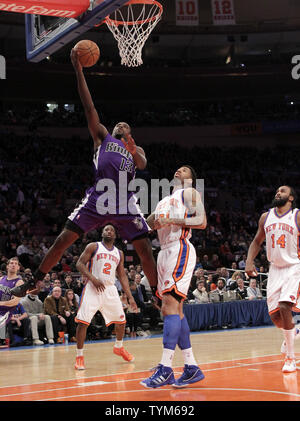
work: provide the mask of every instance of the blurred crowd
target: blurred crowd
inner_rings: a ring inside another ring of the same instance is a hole
[[[155,143],[144,147],[148,161],[147,169],[136,175],[149,181],[153,178],[165,178],[172,179],[175,169],[185,163],[192,165],[200,178],[204,178],[204,200],[208,221],[207,230],[193,232],[192,240],[197,252],[197,263],[187,302],[211,302],[264,297],[268,268],[265,248],[263,247],[255,262],[260,276],[253,280],[245,279],[244,271],[247,252],[256,231],[260,214],[270,207],[277,187],[288,182],[299,191],[298,147],[262,149],[247,147],[218,148],[214,147],[186,149],[175,144]],[[91,144],[76,138],[54,142],[51,138],[40,137],[36,134],[22,137],[9,132],[0,146],[0,272],[5,275],[7,259],[17,256],[22,266],[22,271],[33,271],[38,267],[47,251],[62,228],[67,217],[93,181]],[[161,327],[160,311],[151,300],[151,293],[135,255],[132,262],[124,259],[132,290],[136,290],[136,299],[141,301],[141,312],[136,318],[124,302],[128,317],[127,335],[133,336],[139,334],[148,336],[149,330]],[[72,290],[77,303],[84,284],[76,269],[76,263],[81,253],[89,242],[100,240],[100,230],[94,230],[84,236],[68,249],[49,275],[50,279],[40,297],[42,304],[51,291],[55,280],[64,298],[66,290]],[[103,338],[112,336],[113,330],[106,328],[99,312],[88,332],[89,338]],[[155,257],[161,247],[155,233],[150,236]],[[118,239],[117,245],[128,255],[127,244]],[[142,279],[145,289],[142,301],[139,283]],[[74,325],[70,322],[70,341],[74,336]],[[55,329],[54,341],[58,341],[59,330]],[[71,282],[66,281],[66,275],[71,275]]]
[[[156,103],[144,105],[140,103],[132,104],[127,109],[123,107],[119,110],[114,106],[99,104],[99,111],[101,118],[108,126],[114,125],[116,121],[134,121],[135,126],[174,126],[197,125],[229,124],[261,121],[266,120],[276,121],[281,120],[298,120],[300,115],[300,107],[298,103],[290,100],[265,101],[261,102],[248,99],[242,100],[233,100],[205,101],[182,103],[172,102],[167,105]],[[75,104],[44,104],[18,105],[6,106],[0,114],[0,124],[7,125],[24,125],[33,131],[40,126],[71,127],[86,127],[86,119],[82,107]]]

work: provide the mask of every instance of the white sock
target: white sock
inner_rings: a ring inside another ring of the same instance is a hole
[[[172,367],[172,363],[175,351],[176,350],[167,349],[169,348],[164,348],[162,358],[160,364],[161,364],[167,367]]]
[[[283,331],[286,344],[286,348],[287,352],[286,353],[287,357],[294,359],[295,357],[294,348],[295,332],[295,328],[293,328],[289,330],[282,329]]]
[[[76,350],[77,354],[77,357],[82,356],[83,356],[83,349],[78,349]]]
[[[190,348],[182,350],[184,362],[184,364],[191,365],[198,365],[194,357],[193,351],[192,348]]]
[[[123,345],[123,340],[116,340],[114,346],[118,348],[121,348]]]
[[[298,329],[296,329],[295,325],[294,328],[292,329],[294,332],[295,337]],[[282,330],[284,337],[284,341],[285,339],[285,332],[284,334],[285,330],[283,328],[279,328]]]

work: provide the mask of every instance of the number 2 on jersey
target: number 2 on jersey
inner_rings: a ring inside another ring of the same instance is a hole
[[[109,275],[110,275],[111,265],[110,263],[106,263],[104,264],[103,273]]]
[[[286,243],[285,234],[283,234],[277,239],[276,244],[280,246],[280,248],[285,248]],[[271,236],[272,244],[272,248],[275,248],[275,234],[272,234]]]

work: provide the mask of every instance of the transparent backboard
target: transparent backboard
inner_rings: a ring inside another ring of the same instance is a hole
[[[90,29],[95,25],[100,23],[105,17],[109,15],[115,10],[119,8],[129,0],[98,0],[92,1],[88,10],[76,19],[41,15],[25,14],[26,52],[27,60],[33,62],[39,62],[52,54]]]

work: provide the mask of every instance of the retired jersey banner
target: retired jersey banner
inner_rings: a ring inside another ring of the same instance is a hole
[[[234,7],[233,0],[211,0],[213,24],[218,25],[231,25],[235,24],[235,20]]]
[[[176,0],[176,25],[183,26],[197,26],[199,23],[198,0]]]

